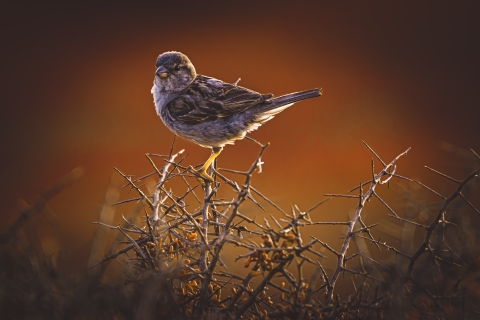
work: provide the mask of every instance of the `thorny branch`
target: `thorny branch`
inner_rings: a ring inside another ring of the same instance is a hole
[[[461,287],[447,293],[438,288],[434,290],[415,276],[424,264],[420,256],[428,256],[441,273],[449,259],[445,254],[452,253],[456,260],[465,264],[462,258],[440,237],[435,234],[438,225],[456,225],[446,219],[446,212],[456,198],[461,199],[477,216],[480,212],[464,192],[466,185],[480,174],[480,167],[460,181],[436,170],[429,169],[443,178],[458,184],[457,189],[447,198],[419,181],[397,174],[396,162],[411,149],[405,150],[387,164],[369,145],[365,144],[382,166],[376,174],[373,158],[371,165],[372,179],[361,183],[345,194],[335,193],[324,196],[357,199],[357,204],[354,212],[347,221],[313,221],[311,213],[330,198],[324,199],[305,212],[295,205],[289,214],[251,185],[255,172],[261,172],[262,156],[267,146],[254,141],[260,146],[260,151],[247,171],[211,168],[210,174],[219,181],[203,184],[203,200],[193,193],[194,187],[185,179],[190,177],[186,167],[179,165],[185,158],[175,161],[183,150],[173,154],[174,143],[168,156],[163,156],[164,164],[160,168],[147,153],[147,158],[155,172],[135,179],[118,171],[140,197],[118,202],[145,201],[151,209],[144,228],[128,223],[130,228],[100,224],[107,227],[118,229],[127,240],[124,248],[105,258],[103,262],[131,252],[136,255],[127,259],[128,265],[133,266],[133,280],[160,273],[171,289],[172,313],[176,318],[215,318],[238,319],[244,317],[281,319],[285,318],[308,319],[326,318],[361,319],[384,316],[386,311],[402,299],[416,312],[446,312],[440,304],[447,300],[451,309],[460,296]],[[395,210],[379,195],[379,187],[389,185],[392,179],[414,183],[440,197],[444,203],[429,224],[417,222]],[[406,246],[391,245],[374,235],[382,227],[381,223],[366,223],[364,213],[366,205],[373,197],[389,212],[388,217],[426,233],[415,251],[405,251]],[[317,236],[307,233],[305,228],[320,225],[338,225],[346,228],[341,238],[341,246],[331,245]],[[228,271],[227,267],[233,262],[223,262],[222,255],[226,246],[236,247],[247,251],[237,257],[249,271],[244,276]],[[247,198],[263,211],[276,210],[284,217],[280,218],[270,214],[261,217],[262,222],[240,211]],[[343,298],[337,291],[340,275],[351,277],[354,290],[352,295]],[[159,177],[153,195],[148,195],[135,182],[154,174]],[[375,247],[402,257],[394,260],[396,265],[384,263],[372,255]],[[422,311],[420,306],[410,301],[414,291],[420,292],[436,306]],[[178,176],[188,189],[180,197],[165,186]],[[219,188],[229,189],[235,195],[230,199],[216,198]],[[191,211],[187,204],[192,195],[201,205]],[[243,179],[242,184],[224,175],[220,171],[226,172]],[[267,210],[252,196],[252,192],[267,203]],[[329,256],[333,256],[335,261],[333,268],[327,267]],[[351,253],[352,239],[359,249]],[[309,278],[307,268],[314,268],[315,272]],[[362,284],[355,283],[356,278],[362,278]],[[387,277],[394,277],[394,281],[387,281]],[[129,232],[139,238],[134,239]]]
[[[327,290],[327,297],[326,302],[327,304],[331,302],[333,298],[335,284],[341,271],[343,271],[345,263],[346,254],[349,247],[351,238],[354,236],[354,228],[356,224],[361,218],[361,214],[366,202],[375,194],[376,186],[387,183],[392,177],[391,175],[385,179],[381,180],[384,176],[389,175],[388,170],[393,167],[393,174],[396,170],[395,163],[401,156],[406,155],[410,148],[405,151],[392,160],[388,165],[384,163],[376,153],[364,142],[367,147],[380,161],[384,167],[378,174],[374,175],[368,191],[364,194],[361,186],[359,189],[359,204],[358,204],[354,215],[350,221],[340,252],[338,252],[337,266],[332,276],[329,281],[331,289]]]

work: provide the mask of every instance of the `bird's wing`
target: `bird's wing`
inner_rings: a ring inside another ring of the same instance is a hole
[[[209,77],[198,75],[191,85],[176,98],[167,104],[168,111],[175,120],[188,124],[194,124],[202,122],[215,120],[219,118],[226,117],[239,113],[272,97],[270,94],[264,95],[254,91]]]

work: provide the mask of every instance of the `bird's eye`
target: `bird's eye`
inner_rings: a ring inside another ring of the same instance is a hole
[[[174,68],[175,71],[179,71],[180,70],[180,66],[178,65],[177,64]]]

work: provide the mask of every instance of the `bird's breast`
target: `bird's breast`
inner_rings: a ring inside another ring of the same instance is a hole
[[[176,97],[176,95],[175,94],[163,92],[159,90],[159,88],[154,85],[152,88],[151,92],[153,95],[155,107],[157,114],[162,117],[162,111],[166,105]]]

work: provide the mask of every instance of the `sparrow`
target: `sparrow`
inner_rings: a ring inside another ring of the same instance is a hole
[[[207,174],[207,170],[223,149],[225,145],[232,144],[237,140],[243,139],[247,134],[273,118],[277,114],[299,101],[321,96],[321,89],[315,89],[287,94],[276,98],[271,94],[262,94],[237,85],[240,78],[236,83],[230,84],[214,78],[197,74],[193,65],[186,55],[175,51],[169,51],[159,55],[156,61],[154,82],[151,91],[153,95],[155,108],[157,113],[168,128],[177,135],[204,147],[212,148],[212,153],[199,171],[189,168],[196,176],[212,183],[214,178]]]

